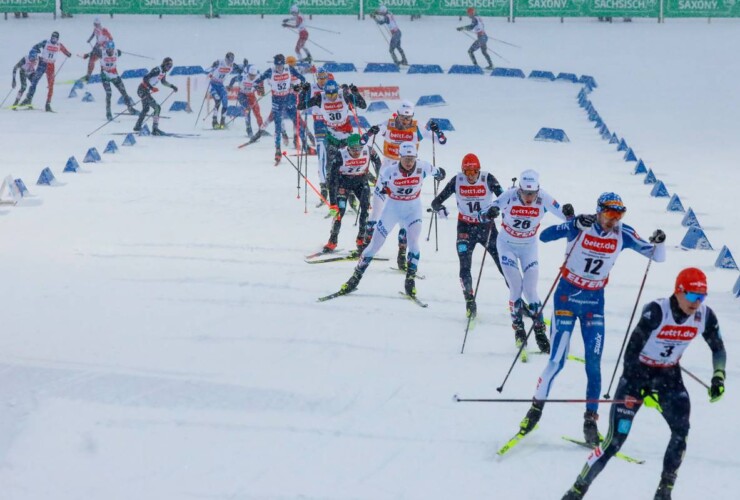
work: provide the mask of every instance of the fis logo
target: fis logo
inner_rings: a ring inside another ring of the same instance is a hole
[[[668,325],[661,329],[657,336],[658,339],[664,340],[683,341],[683,342],[690,341],[698,334],[698,329],[692,326]]]
[[[486,195],[486,189],[483,185],[477,184],[479,185],[467,186],[464,185],[459,187],[459,191],[461,196],[470,197],[482,197]]]
[[[582,241],[582,246],[583,248],[601,253],[605,253],[610,254],[616,252],[617,248],[617,244],[616,239],[601,238],[587,233]]]
[[[515,206],[511,208],[510,213],[512,217],[538,217],[541,210],[537,207],[533,207]]]

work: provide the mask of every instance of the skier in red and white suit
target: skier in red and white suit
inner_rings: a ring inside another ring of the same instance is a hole
[[[290,9],[290,13],[293,18],[292,23],[290,18],[283,20],[282,27],[291,28],[298,30],[299,37],[295,47],[295,53],[300,60],[308,63],[312,63],[312,57],[309,51],[305,48],[305,44],[308,39],[309,34],[304,23],[304,18],[301,14],[297,5],[292,5]],[[301,50],[305,51],[306,57],[302,57]]]

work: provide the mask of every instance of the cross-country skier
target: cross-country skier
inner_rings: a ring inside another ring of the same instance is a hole
[[[33,46],[32,51],[39,52],[40,61],[31,81],[31,84],[25,99],[21,102],[20,106],[31,106],[36,87],[42,76],[46,73],[48,89],[45,111],[52,112],[51,101],[53,95],[55,75],[55,62],[60,51],[69,58],[72,55],[63,44],[59,41],[59,33],[55,30],[48,40],[44,40]]]
[[[245,62],[240,75],[233,78],[228,86],[233,87],[235,81],[239,81],[238,103],[245,109],[245,116],[246,132],[251,140],[253,137],[251,122],[251,115],[254,114],[258,129],[262,129],[263,123],[256,93],[255,81],[260,73],[255,65],[249,65]]]
[[[362,142],[367,143],[373,136],[372,143],[374,147],[376,137],[381,137],[383,141],[382,149],[383,161],[381,169],[399,160],[398,150],[401,143],[406,142],[413,142],[418,149],[420,141],[426,137],[436,141],[443,145],[446,144],[447,138],[439,128],[437,122],[431,121],[428,128],[420,128],[414,117],[414,105],[409,101],[402,101],[396,113],[385,122],[371,127],[362,137]],[[375,225],[381,216],[386,196],[380,192],[374,191],[371,204],[372,208],[365,237],[365,246],[369,243],[374,231]],[[406,231],[403,227],[399,230],[398,241],[398,251],[397,262],[400,269],[405,269],[407,253]]]
[[[481,222],[488,222],[500,213],[502,217],[501,230],[498,234],[496,244],[504,276],[509,286],[509,308],[517,346],[521,346],[527,339],[523,321],[524,314],[532,316],[536,341],[541,352],[549,353],[550,347],[547,336],[540,298],[537,291],[537,283],[539,274],[537,233],[545,213],[550,212],[561,220],[573,215],[573,208],[569,203],[562,207],[550,194],[540,188],[539,175],[535,170],[525,170],[520,176],[518,186],[510,188],[489,205],[485,206],[479,214]],[[526,297],[526,304],[521,296]]]
[[[214,100],[214,109],[212,119],[212,129],[221,129],[225,128],[225,118],[228,105],[228,94],[225,87],[224,82],[227,76],[231,73],[234,68],[234,56],[233,52],[227,52],[224,59],[219,59],[213,62],[211,66],[207,71],[209,80],[209,90],[210,94]],[[219,110],[221,110],[220,115],[220,122],[218,118]]]
[[[493,220],[487,223],[481,223],[477,216],[482,206],[489,206],[494,198],[503,194],[503,189],[493,174],[481,170],[480,162],[476,154],[468,153],[463,157],[461,168],[462,172],[451,178],[447,185],[431,203],[432,209],[445,219],[449,213],[443,204],[451,195],[455,194],[458,210],[457,235],[457,252],[460,264],[459,276],[466,305],[466,313],[468,317],[476,317],[477,310],[471,273],[472,256],[476,244],[480,244],[491,256],[500,273],[503,275],[496,246],[498,232]]]
[[[320,183],[321,194],[324,198],[328,197],[327,175],[326,152],[326,146],[325,141],[327,128],[321,112],[320,107],[314,106],[311,110],[313,121],[313,131],[316,142],[316,148],[318,163],[318,171]],[[321,93],[324,89],[325,84],[329,79],[329,72],[322,66],[316,70],[316,81],[312,83],[310,91],[312,97]],[[317,206],[318,209],[324,202],[320,202]]]
[[[96,17],[94,20],[94,30],[87,41],[88,45],[95,38],[95,43],[92,47],[92,50],[84,55],[83,58],[87,59],[89,58],[86,76],[82,77],[82,81],[87,82],[93,72],[96,61],[101,58],[108,42],[112,42],[113,38],[109,31],[102,26],[100,19]]]
[[[665,233],[659,229],[655,230],[648,242],[640,238],[632,227],[620,222],[626,211],[621,197],[615,193],[606,192],[597,199],[596,215],[582,214],[564,224],[549,227],[542,232],[540,238],[544,243],[566,237],[570,253],[554,293],[554,312],[551,332],[552,350],[548,363],[539,378],[532,405],[520,426],[520,432],[525,434],[531,431],[540,419],[544,405],[555,378],[562,369],[568,355],[569,346],[576,319],[580,322],[584,344],[587,381],[586,400],[598,400],[601,389],[600,361],[603,350],[605,329],[604,312],[604,288],[607,284],[610,272],[622,250],[631,249],[657,262],[665,261]],[[597,423],[598,417],[598,402],[587,402],[583,428],[586,442],[597,446],[600,439]]]
[[[342,86],[340,96],[340,88],[336,81],[328,80],[324,86],[324,90],[314,96],[310,94],[312,90],[308,83],[304,83],[299,99],[298,110],[310,109],[316,107],[322,116],[327,128],[325,140],[327,152],[327,165],[331,165],[335,161],[334,157],[339,155],[339,150],[346,146],[349,135],[354,131],[350,121],[350,116],[354,108],[365,109],[367,105],[355,84]],[[326,182],[330,184],[333,181],[329,178]]]
[[[296,121],[296,97],[291,88],[291,80],[305,82],[305,78],[293,68],[286,65],[286,60],[284,54],[278,54],[274,56],[274,67],[267,70],[255,80],[255,86],[260,92],[264,92],[264,81],[269,80],[272,94],[272,114],[274,119],[275,135],[275,161],[279,162],[282,157],[280,145],[281,135],[283,128],[283,118],[287,116],[293,123],[295,131],[299,130]]]
[[[701,335],[712,350],[713,375],[708,393],[711,403],[720,400],[724,393],[726,354],[717,318],[713,310],[703,303],[708,293],[706,275],[699,268],[685,268],[678,274],[672,296],[651,301],[644,307],[641,318],[631,335],[624,355],[624,369],[614,396],[615,403],[611,406],[608,437],[590,457],[573,485],[562,500],[581,500],[596,477],[626,441],[636,414],[643,403],[658,410],[670,428],[671,434],[663,460],[662,474],[654,500],[670,500],[678,470],[683,460],[687,445],[686,441],[690,425],[690,403],[689,394],[683,383],[680,362],[683,353],[693,339]],[[633,491],[630,496],[639,496]]]
[[[304,19],[299,10],[298,6],[294,4],[290,9],[290,14],[293,19],[288,18],[283,20],[282,26],[286,28],[290,28],[298,30],[299,37],[295,47],[295,53],[300,60],[308,63],[312,63],[312,57],[308,49],[305,48],[306,41],[308,40],[309,34],[304,23]],[[301,51],[302,50],[306,53],[305,57],[302,56]]]
[[[127,93],[125,87],[117,69],[117,59],[121,55],[121,51],[116,49],[113,41],[108,41],[105,48],[105,52],[100,60],[101,78],[101,82],[106,95],[106,116],[109,121],[113,119],[111,108],[111,100],[112,94],[111,83],[115,86],[123,98],[126,104],[129,113],[134,114],[138,114],[137,110],[133,108],[133,101]]]
[[[389,46],[389,50],[395,65],[408,65],[408,63],[404,52],[401,46],[401,41],[402,33],[396,22],[394,15],[391,13],[385,5],[380,5],[376,11],[370,14],[374,21],[379,25],[387,25],[391,35]],[[395,51],[396,49],[400,56],[400,62],[396,56]]]
[[[30,80],[33,76],[35,72],[39,57],[38,51],[32,50],[29,54],[21,58],[17,64],[13,67],[12,76],[12,88],[16,88],[16,72],[18,72],[21,86],[17,94],[13,105],[11,108],[17,107],[27,87],[27,80]]]
[[[169,57],[165,57],[160,65],[151,69],[144,77],[137,90],[137,95],[141,98],[142,108],[133,130],[140,131],[143,123],[150,108],[153,108],[153,124],[152,135],[166,135],[159,128],[159,117],[161,108],[152,95],[160,90],[156,87],[160,83],[164,86],[171,88],[176,93],[178,90],[177,86],[166,81],[166,73],[173,67],[173,60]]]
[[[467,51],[474,66],[478,66],[474,53],[476,50],[480,49],[488,64],[486,70],[493,70],[493,63],[488,53],[487,46],[488,37],[485,31],[485,27],[482,18],[478,16],[475,8],[469,7],[467,10],[467,16],[471,19],[471,23],[469,25],[458,27],[456,31],[472,31],[476,34],[477,38]]]
[[[369,194],[368,175],[371,161],[376,169],[380,163],[380,159],[376,152],[361,144],[359,134],[351,134],[347,140],[347,147],[336,154],[330,167],[331,172],[329,176],[331,183],[329,187],[329,198],[332,212],[336,212],[328,242],[324,247],[324,252],[331,252],[335,250],[341,225],[347,206],[350,193],[354,194],[359,201],[360,208],[357,241],[364,241],[365,223],[368,216],[369,200]]]
[[[431,176],[440,181],[445,177],[445,170],[417,158],[417,148],[413,142],[401,143],[399,150],[400,160],[382,170],[375,189],[384,191],[389,196],[370,244],[363,250],[353,274],[347,282],[341,286],[341,291],[345,294],[355,290],[376,253],[381,249],[390,231],[398,224],[406,229],[408,237],[408,259],[405,282],[405,293],[412,298],[416,296],[415,280],[420,254],[419,240],[422,228],[422,205],[420,197],[424,179]]]

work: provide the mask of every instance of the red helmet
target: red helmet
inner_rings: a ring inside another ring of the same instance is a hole
[[[707,294],[708,288],[706,274],[697,268],[692,267],[681,270],[676,279],[675,288],[675,292],[693,292],[703,294]]]
[[[475,16],[476,14],[476,9],[473,7],[468,7],[466,12],[468,16]]]
[[[476,173],[480,172],[480,162],[477,156],[472,153],[468,153],[463,157],[462,162],[461,169],[467,176],[468,172],[472,173]]]

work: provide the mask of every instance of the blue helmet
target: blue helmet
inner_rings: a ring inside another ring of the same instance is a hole
[[[321,74],[322,75],[324,75],[323,78],[327,78],[329,73],[326,68],[327,67],[321,66],[316,71],[316,77],[318,78],[322,78]]]
[[[277,65],[284,65],[286,61],[285,58],[286,57],[282,54],[278,54],[274,56],[274,64]]]
[[[626,212],[626,207],[621,198],[618,194],[611,192],[605,192],[600,195],[597,201],[597,213],[600,213],[606,210],[611,210],[619,212]]]
[[[339,91],[339,87],[336,81],[334,80],[329,80],[325,83],[324,88],[324,92],[327,94],[337,94]]]
[[[113,50],[115,49],[115,45],[113,41],[112,40],[107,42],[106,41],[105,49],[108,50]]]
[[[31,60],[35,60],[38,58],[39,54],[40,53],[36,50],[31,50],[29,54],[28,55],[28,59]]]

